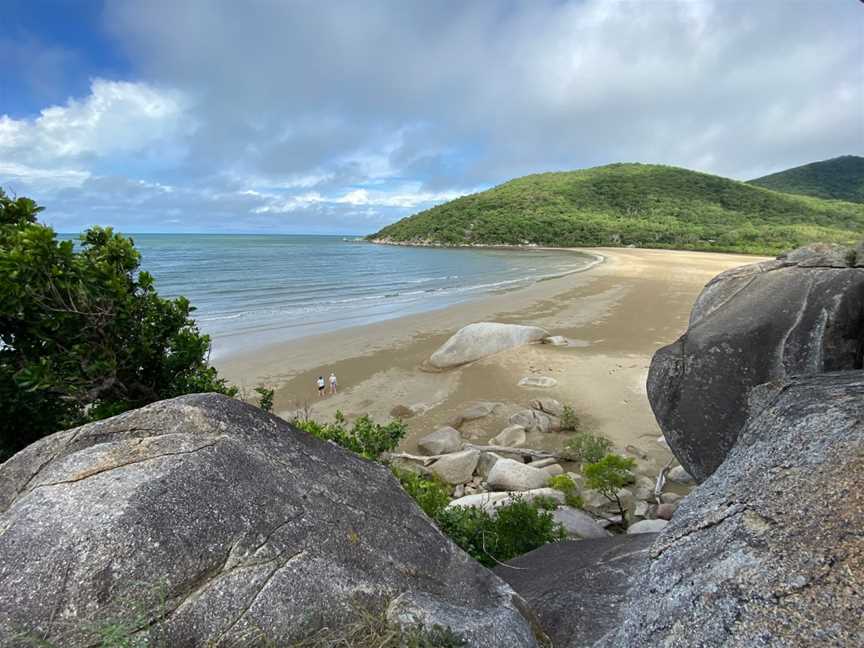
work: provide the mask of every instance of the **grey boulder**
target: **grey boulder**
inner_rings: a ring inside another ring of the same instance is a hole
[[[433,353],[429,361],[432,366],[441,369],[458,366],[508,349],[539,341],[548,336],[548,332],[538,327],[508,324],[483,322],[468,325],[462,328]]]
[[[462,440],[460,432],[454,428],[449,426],[445,426],[419,439],[418,446],[421,452],[427,455],[436,455],[450,453],[459,451],[462,446]]]
[[[109,619],[143,628],[135,638],[166,646],[237,646],[292,645],[324,626],[335,628],[354,617],[358,606],[380,613],[407,591],[423,599],[428,615],[465,632],[469,646],[486,646],[475,638],[480,615],[495,619],[502,645],[537,646],[514,591],[445,538],[400,487],[388,469],[300,431],[285,422],[237,400],[213,394],[179,397],[42,439],[0,465],[0,646],[25,646],[33,636],[65,648],[96,645],[95,627]]]
[[[502,458],[495,462],[488,474],[487,481],[490,487],[495,490],[526,491],[545,487],[548,483],[550,476],[545,470],[532,467],[526,464],[510,459]]]
[[[687,332],[674,343],[657,351],[652,360],[647,384],[649,400],[672,451],[683,466],[697,481],[702,481],[717,469],[735,443],[751,409],[760,410],[758,390],[750,394],[755,386],[795,375],[861,368],[864,333],[864,268],[849,266],[849,249],[814,244],[770,261],[741,267],[720,274],[704,288],[693,308]]]
[[[646,535],[620,536],[551,543],[509,561],[506,566],[496,567],[495,572],[510,583],[535,611],[544,629],[550,636],[556,648],[581,648],[588,646],[619,626],[624,614],[628,591],[635,576],[648,562],[648,550],[655,536]],[[642,647],[634,641],[628,648]],[[685,647],[698,644],[679,644]]]
[[[621,648],[632,646],[864,646],[864,589],[862,585],[864,510],[864,370],[796,377],[777,384],[765,395],[765,408],[751,417],[721,468],[685,498],[651,550],[648,566],[631,591],[628,614],[621,628],[600,645]]]
[[[593,517],[581,510],[572,507],[564,506],[558,508],[552,512],[553,517],[556,522],[560,523],[570,537],[580,538],[584,539],[606,537],[611,536],[611,533],[597,523]]]
[[[473,449],[469,449],[458,452],[443,455],[428,467],[432,472],[444,481],[450,484],[462,484],[471,480],[479,459],[480,451]]]

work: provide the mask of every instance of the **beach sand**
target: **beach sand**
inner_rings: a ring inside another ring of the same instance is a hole
[[[580,420],[580,427],[607,436],[620,448],[637,447],[647,474],[657,470],[672,455],[656,440],[661,434],[648,404],[644,383],[653,351],[675,340],[685,330],[693,302],[704,285],[717,274],[729,268],[763,260],[759,257],[697,252],[611,248],[578,250],[602,258],[602,262],[584,271],[538,283],[533,286],[434,311],[278,344],[217,364],[222,375],[249,391],[258,383],[277,387],[274,411],[286,417],[307,403],[314,419],[327,420],[339,409],[350,418],[365,413],[384,423],[395,405],[418,406],[427,411],[406,419],[409,432],[401,448],[414,453],[417,438],[449,422],[465,405],[474,401],[492,401],[504,403],[495,415],[464,424],[463,437],[483,443],[506,427],[508,414],[526,407],[531,398],[550,397],[572,406]],[[535,325],[572,340],[570,346],[532,345],[506,351],[450,371],[435,373],[420,368],[434,350],[461,327],[478,320]],[[318,375],[328,376],[334,370],[339,380],[339,394],[320,399],[314,383]],[[527,446],[552,449],[562,446],[567,434],[533,435]],[[554,377],[558,384],[550,388],[518,387],[520,378],[533,375]]]

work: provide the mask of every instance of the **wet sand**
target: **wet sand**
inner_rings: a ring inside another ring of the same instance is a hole
[[[222,374],[251,393],[253,386],[264,383],[277,389],[274,411],[289,418],[297,408],[309,407],[314,418],[327,421],[339,409],[349,417],[367,413],[384,423],[397,404],[426,411],[405,420],[410,433],[402,445],[408,452],[416,449],[417,438],[443,425],[471,401],[496,401],[504,404],[495,415],[462,426],[464,437],[484,442],[506,426],[506,418],[534,398],[551,397],[574,407],[582,427],[605,435],[621,448],[632,445],[644,451],[647,472],[663,464],[670,455],[656,440],[660,434],[645,394],[645,380],[651,356],[656,349],[675,340],[685,330],[691,306],[704,285],[718,273],[733,267],[759,261],[762,257],[663,250],[598,248],[579,250],[602,258],[602,262],[587,270],[517,290],[434,311],[279,344],[216,364]],[[432,352],[461,327],[478,320],[535,325],[572,340],[570,346],[532,345],[506,351],[450,371],[431,373],[421,367]],[[320,399],[314,382],[318,375],[328,376],[334,370],[339,380],[339,394]],[[528,439],[531,447],[557,448],[567,439],[566,434],[548,434]],[[558,384],[550,388],[518,387],[520,378],[533,375],[554,377]]]

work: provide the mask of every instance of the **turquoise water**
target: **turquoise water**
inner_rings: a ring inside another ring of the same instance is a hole
[[[132,236],[143,257],[142,267],[155,277],[157,289],[164,296],[186,295],[197,309],[195,316],[201,329],[213,337],[213,358],[280,341],[439,308],[487,294],[525,286],[544,278],[565,274],[585,266],[589,257],[568,252],[410,248],[369,244],[335,236],[140,234]]]

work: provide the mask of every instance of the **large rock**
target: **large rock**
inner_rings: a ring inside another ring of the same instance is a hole
[[[287,423],[239,401],[211,394],[174,399],[41,439],[0,466],[0,646],[31,645],[22,635],[66,648],[98,644],[94,629],[110,620],[145,628],[135,639],[165,646],[237,646],[292,645],[324,626],[337,627],[357,613],[357,605],[379,613],[406,592],[424,599],[426,610],[447,610],[436,618],[464,633],[470,646],[488,646],[474,637],[489,627],[481,617],[494,618],[500,645],[537,646],[513,590],[446,539],[402,490],[388,469],[295,429]]]
[[[469,449],[458,452],[443,455],[438,459],[429,467],[432,472],[444,481],[450,484],[462,484],[471,480],[479,459],[480,451],[473,449]]]
[[[485,417],[495,413],[503,404],[496,402],[479,401],[467,404],[463,410],[452,419],[451,425],[456,428],[460,427],[463,423]]]
[[[423,454],[430,455],[437,455],[455,452],[459,451],[462,446],[462,440],[460,432],[454,428],[449,426],[445,426],[423,437],[418,442],[418,447]]]
[[[548,483],[550,475],[542,469],[535,468],[515,460],[503,458],[495,462],[488,474],[487,481],[490,487],[496,490],[502,490],[525,491],[545,487]]]
[[[436,351],[432,355],[429,361],[432,366],[442,369],[461,365],[507,349],[539,341],[548,336],[546,331],[538,327],[484,322],[471,324],[462,328]]]
[[[544,412],[555,417],[560,417],[563,415],[564,407],[558,400],[550,398],[541,398],[533,400],[529,403],[529,407],[532,409]]]
[[[800,377],[776,384],[762,396],[766,409],[752,416],[726,460],[712,476],[686,497],[652,548],[650,564],[631,592],[629,613],[623,626],[602,646],[706,646],[864,646],[864,589],[861,570],[864,558],[864,370]]]
[[[818,245],[800,249],[773,261],[744,266],[720,274],[705,287],[692,310],[688,330],[678,341],[657,351],[652,360],[647,384],[650,403],[670,446],[684,468],[700,482],[714,472],[732,448],[752,406],[759,410],[760,404],[751,402],[752,387],[792,375],[862,368],[861,341],[864,337],[864,268],[848,267],[846,250]]]
[[[632,584],[634,575],[644,568],[654,536],[647,534],[560,542],[548,544],[508,562],[506,566],[496,567],[495,572],[510,583],[528,602],[540,619],[541,625],[550,636],[556,648],[581,648],[592,644],[621,623],[627,592]],[[643,645],[633,642],[627,648],[632,648]],[[699,644],[683,643],[679,646],[695,646]]]

